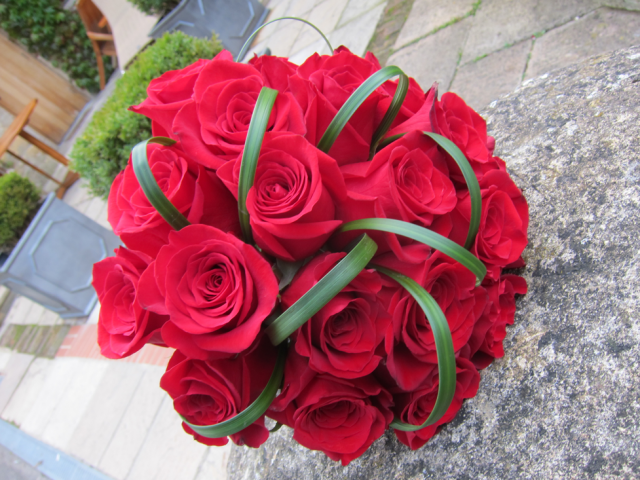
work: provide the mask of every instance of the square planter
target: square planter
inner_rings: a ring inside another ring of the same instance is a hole
[[[93,264],[108,256],[114,255],[114,249],[121,245],[120,239],[108,230],[55,197],[54,193],[50,193],[25,232],[9,256],[0,267],[0,283],[16,293],[24,296],[59,314],[63,318],[80,317],[89,315],[97,300],[97,296],[91,284]]]

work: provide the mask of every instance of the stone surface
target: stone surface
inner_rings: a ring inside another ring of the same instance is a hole
[[[526,78],[532,78],[557,68],[580,61],[591,56],[640,44],[640,12],[627,12],[602,8],[566,25],[547,33],[535,42],[531,57],[526,74]]]
[[[15,352],[13,352],[8,360],[7,359],[6,365],[0,373],[3,377],[0,386],[0,413],[5,409],[19,385],[23,377],[27,371],[34,357],[31,355]]]
[[[521,83],[531,49],[532,40],[526,40],[508,48],[497,52],[475,62],[459,67],[450,89],[464,99],[468,105],[478,110],[486,106],[492,101],[516,89]]]
[[[382,3],[341,27],[335,30],[330,34],[329,39],[334,48],[343,45],[350,49],[354,54],[362,56],[366,54],[368,44],[375,30],[377,24],[384,10],[385,3]]]
[[[640,478],[640,345],[640,162],[640,47],[601,56],[530,82],[485,110],[490,134],[496,137],[496,154],[504,158],[515,182],[523,189],[530,206],[529,247],[524,251],[528,266],[521,271],[529,285],[529,293],[518,300],[515,325],[507,330],[505,356],[483,371],[478,396],[465,402],[457,417],[423,448],[413,452],[398,442],[389,431],[362,456],[347,467],[340,467],[320,452],[307,451],[291,440],[291,429],[283,428],[258,450],[233,447],[228,474],[231,479],[399,479]]]
[[[467,15],[472,11],[475,0],[415,0],[410,13],[397,39],[394,47],[396,50],[401,48],[405,45],[420,38],[433,31]]]
[[[35,468],[25,462],[3,446],[0,446],[0,472],[2,472],[2,480],[48,480],[48,478],[43,475]]]
[[[343,11],[339,21],[337,27],[343,26],[365,13],[382,4],[386,4],[386,0],[349,0]],[[367,40],[371,37],[364,32],[363,31],[363,36],[367,36]],[[376,19],[373,26],[375,28]]]
[[[491,53],[536,34],[564,24],[577,16],[585,14],[600,6],[600,1],[594,0],[484,0],[476,13],[474,23],[467,39],[462,58],[463,64],[482,56]]]
[[[28,417],[31,410],[38,398],[53,365],[53,360],[42,358],[37,358],[30,364],[29,368],[23,377],[18,388],[14,393],[10,401],[1,413],[3,419],[12,423],[20,427]]]
[[[345,7],[344,0],[325,0],[313,8],[305,17],[326,35],[334,30]],[[294,54],[298,51],[317,41],[320,37],[319,33],[311,27],[303,24],[303,28],[300,32],[289,54]]]
[[[447,91],[454,75],[462,49],[473,20],[472,18],[468,18],[449,27],[439,31],[393,54],[387,61],[387,65],[395,65],[399,67],[408,75],[415,78],[424,90],[429,89],[432,83],[438,81],[441,91]]]
[[[640,0],[604,0],[603,5],[615,8],[640,11]]]

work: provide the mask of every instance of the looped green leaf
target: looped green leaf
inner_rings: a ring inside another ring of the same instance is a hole
[[[317,283],[280,316],[265,330],[273,345],[277,345],[285,340],[295,331],[313,316],[354,279],[366,266],[377,250],[377,244],[365,234],[354,248],[331,270]]]
[[[174,205],[170,201],[164,194],[157,183],[154,177],[148,162],[147,151],[147,144],[154,143],[166,146],[173,145],[176,141],[166,137],[154,137],[139,143],[132,149],[132,164],[135,175],[145,195],[151,204],[173,229],[178,230],[191,224]]]
[[[267,128],[270,115],[278,93],[277,91],[263,86],[256,102],[248,130],[240,167],[238,189],[238,208],[240,224],[245,242],[252,243],[253,239],[250,224],[249,215],[246,208],[246,200],[248,192],[253,185],[259,155],[265,133]]]
[[[471,249],[478,231],[481,217],[482,199],[480,189],[476,175],[468,161],[462,152],[452,141],[441,135],[431,132],[422,132],[434,140],[452,157],[459,167],[465,179],[470,196],[471,204],[471,213],[470,224],[467,237],[465,243],[465,249]]]
[[[404,423],[397,419],[392,420],[390,426],[395,429],[405,431],[416,431],[435,423],[446,413],[454,397],[456,386],[456,364],[451,332],[445,316],[436,301],[425,289],[412,279],[392,270],[376,265],[370,265],[370,267],[388,276],[397,282],[409,292],[424,312],[431,328],[435,340],[438,363],[439,384],[437,398],[432,411],[426,420],[422,425],[413,425]]]
[[[270,378],[264,389],[254,402],[241,412],[235,416],[229,419],[214,425],[204,426],[195,425],[190,423],[183,417],[182,418],[185,423],[198,434],[208,438],[221,438],[238,432],[252,424],[262,416],[268,409],[276,395],[277,391],[280,387],[284,373],[284,367],[287,354],[287,348],[285,343],[280,348],[274,369]]]
[[[378,71],[373,74],[354,91],[337,113],[326,130],[316,147],[327,154],[340,133],[351,117],[365,100],[379,87],[385,82],[395,76],[404,75],[404,73],[399,67],[393,66],[387,66]]]
[[[328,46],[331,52],[333,52],[333,49],[329,41],[322,31],[309,21],[296,17],[281,17],[270,21],[262,25],[255,30],[247,39],[236,57],[235,61],[240,62],[243,58],[248,48],[251,44],[253,40],[260,30],[269,25],[275,22],[283,20],[294,20],[302,22],[310,26],[316,30],[322,37]]]
[[[379,218],[367,218],[353,221],[343,224],[337,232],[339,233],[356,230],[371,230],[391,233],[403,236],[425,244],[441,252],[460,263],[473,273],[476,277],[476,285],[480,285],[486,274],[486,268],[482,262],[467,250],[449,239],[437,233],[417,225],[395,219]]]
[[[387,111],[380,124],[372,136],[372,141],[370,147],[369,161],[372,159],[380,142],[393,123],[400,109],[408,91],[409,83],[408,76],[404,74],[400,74],[398,84],[393,98]]]

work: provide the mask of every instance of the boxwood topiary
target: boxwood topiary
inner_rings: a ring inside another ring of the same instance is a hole
[[[118,79],[113,93],[100,110],[96,112],[82,135],[76,142],[71,153],[72,161],[72,168],[89,181],[89,187],[94,195],[106,198],[114,178],[127,164],[131,150],[139,142],[151,136],[150,121],[145,117],[127,110],[129,106],[142,102],[146,97],[146,88],[151,80],[170,70],[181,69],[201,58],[212,58],[223,48],[216,38],[210,40],[194,38],[177,31],[163,36],[141,53],[122,77]]]
[[[137,7],[142,11],[150,15],[155,14],[162,14],[171,10],[179,4],[179,0],[129,0],[129,2],[133,4]]]
[[[38,191],[34,184],[26,178],[19,175],[14,171],[0,177],[0,253],[9,253],[19,239],[37,210],[40,202],[40,196]]]

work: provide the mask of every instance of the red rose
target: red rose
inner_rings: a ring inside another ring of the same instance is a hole
[[[173,134],[173,122],[179,110],[185,105],[191,101],[195,83],[201,71],[212,60],[201,59],[194,63],[180,70],[170,71],[151,81],[147,89],[147,98],[139,105],[130,107],[129,110],[144,115],[152,120],[153,136],[165,136],[177,139]]]
[[[340,461],[345,466],[366,451],[373,442],[382,435],[393,418],[390,409],[392,396],[371,376],[348,380],[326,374],[318,375],[307,367],[306,359],[290,350],[285,369],[285,376],[281,395],[275,399],[269,412],[269,416],[294,429],[293,438],[306,448],[323,451],[331,460]]]
[[[183,106],[174,120],[173,130],[184,146],[185,150],[199,162],[208,168],[216,170],[228,161],[235,160],[243,150],[249,125],[261,87],[280,88],[286,87],[288,76],[292,73],[286,60],[273,57],[261,61],[259,70],[252,65],[233,62],[229,52],[222,52],[203,68],[194,86],[193,100]],[[267,126],[267,131],[288,132],[304,135],[306,131],[301,109],[291,94],[281,90],[276,99]]]
[[[309,367],[319,373],[328,373],[340,378],[356,378],[368,375],[375,369],[382,358],[384,351],[376,353],[376,349],[380,346],[390,319],[383,306],[376,297],[382,287],[378,272],[364,269],[356,278],[298,330],[295,342],[295,349],[301,355],[309,358]],[[282,308],[287,309],[301,297],[337,264],[347,254],[341,253],[324,253],[319,255],[301,269],[282,296]]]
[[[435,104],[438,95],[437,88],[437,83],[434,83],[428,92],[424,93],[418,84],[413,78],[409,78],[409,87],[404,101],[390,129],[386,132],[385,137],[389,137],[400,134],[405,134],[412,131],[431,132],[437,123],[436,118]],[[391,82],[386,82],[380,87],[388,93],[388,98],[381,100],[378,107],[383,116],[387,111],[397,88],[398,80]]]
[[[93,266],[93,284],[101,304],[98,326],[98,342],[103,356],[114,359],[126,357],[138,351],[147,343],[164,344],[160,335],[160,329],[168,317],[144,310],[138,302],[137,296],[140,276],[151,260],[146,254],[121,247],[116,250],[116,257],[107,257]]]
[[[302,108],[307,129],[307,138],[313,145],[317,145],[333,118],[350,96],[367,78],[380,69],[380,64],[372,54],[368,53],[364,59],[351,53],[346,47],[339,47],[332,56],[314,54],[298,67],[297,75],[292,76],[290,80],[291,91]],[[336,159],[340,165],[368,160],[370,144],[373,134],[385,113],[378,110],[378,103],[389,95],[382,89],[378,89],[364,101],[345,126],[330,150],[329,155]]]
[[[174,353],[159,384],[172,397],[175,410],[193,425],[213,425],[232,418],[248,407],[259,395],[265,387],[273,371],[277,351],[264,336],[261,341],[253,347],[251,351],[234,358],[206,361],[186,358],[179,350]],[[237,433],[229,436],[236,445],[247,445],[256,449],[268,439],[269,432],[264,425],[264,415],[259,420]],[[200,442],[210,446],[220,446],[228,443],[227,437],[217,438],[210,438],[199,435],[183,422],[183,429]]]
[[[473,363],[460,354],[456,359],[456,388],[453,400],[443,417],[434,424],[414,432],[395,430],[396,435],[400,442],[415,450],[421,447],[440,430],[441,426],[453,419],[461,407],[464,399],[474,397],[478,389],[480,376]],[[420,425],[425,422],[433,409],[436,401],[439,385],[437,367],[434,366],[429,375],[417,389],[411,392],[402,392],[394,395],[394,409],[398,417],[402,422],[414,425]]]
[[[273,310],[278,292],[278,283],[268,262],[251,246],[244,243],[234,236],[205,225],[192,225],[169,234],[169,243],[161,249],[156,259],[140,281],[145,290],[139,301],[147,308],[170,315],[170,321],[163,326],[162,337],[169,346],[179,349],[190,358],[207,359],[227,357],[247,349],[257,337],[263,321]]]
[[[160,188],[172,204],[192,223],[200,223],[212,225],[226,232],[240,233],[236,202],[216,176],[188,158],[178,146],[166,147],[151,143],[147,148],[149,165]],[[147,199],[136,178],[130,159],[127,168],[116,177],[111,188],[108,200],[108,219],[114,231],[128,247],[155,257],[161,246],[167,243],[169,232],[173,230]]]
[[[345,189],[341,174],[335,161],[312,145],[301,136],[286,134],[270,134],[265,136],[258,162],[253,186],[248,193],[246,203],[254,238],[258,246],[270,254],[289,261],[299,260],[316,253],[341,223],[335,216],[336,204],[345,197]],[[240,160],[227,164],[218,171],[218,175],[231,191],[237,195]]]
[[[487,278],[498,279],[502,267],[506,267],[519,261],[522,253],[528,242],[527,233],[529,218],[527,203],[521,191],[515,184],[507,172],[495,170],[486,174],[480,182],[482,198],[482,213],[479,228],[472,251],[487,267]],[[470,200],[468,192],[461,197],[453,215],[453,229],[451,233],[451,239],[462,244],[466,238],[470,215]]]

